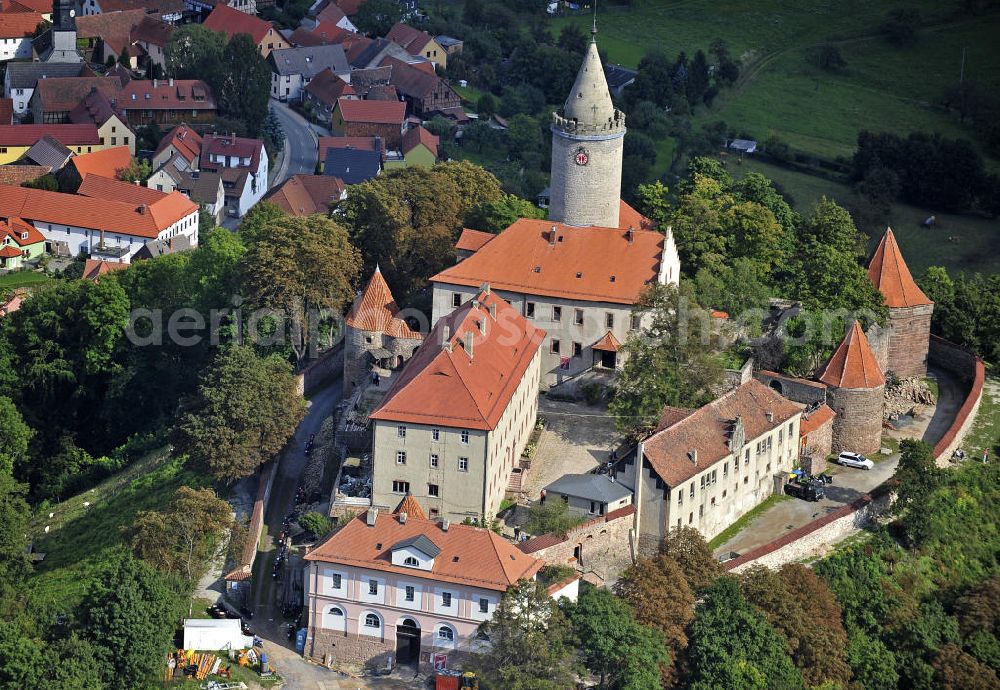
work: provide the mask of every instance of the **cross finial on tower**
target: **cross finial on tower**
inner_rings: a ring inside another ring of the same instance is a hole
[[[592,42],[596,42],[596,38],[597,30],[596,26],[597,12],[597,0],[593,0],[593,15],[592,38]]]

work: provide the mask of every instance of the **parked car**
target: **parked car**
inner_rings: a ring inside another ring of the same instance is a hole
[[[874,465],[873,461],[859,453],[844,451],[838,457],[837,461],[840,465],[868,470],[873,469]]]
[[[825,497],[825,489],[821,484],[814,482],[787,482],[784,488],[786,494],[808,501],[816,502]]]
[[[731,551],[718,556],[717,559],[720,564],[723,564],[727,562],[735,559],[740,556],[739,552]]]

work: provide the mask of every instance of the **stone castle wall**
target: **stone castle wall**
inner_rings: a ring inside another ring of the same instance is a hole
[[[826,401],[826,385],[822,383],[785,375],[777,372],[766,370],[756,372],[755,378],[778,392],[782,396],[792,401],[808,405],[816,403],[822,403]]]
[[[926,375],[933,304],[914,307],[890,309],[888,358],[887,369],[901,378],[912,376],[922,377]]]
[[[884,401],[883,397],[884,385],[873,388],[863,389],[829,388],[827,399],[830,406],[836,413],[832,433],[832,451],[835,455],[847,450],[867,454],[872,454],[878,451],[881,446]]]
[[[553,125],[549,219],[571,225],[584,226],[591,225],[617,228],[619,224],[622,161],[625,127],[618,133],[600,136],[574,136],[570,138]],[[587,165],[578,165],[576,161],[577,153],[581,148],[585,150],[588,160]]]
[[[636,507],[630,505],[588,521],[568,531],[566,535],[549,534],[539,536],[522,543],[521,549],[534,557],[543,559],[546,563],[554,565],[567,565],[582,573],[594,573],[604,581],[615,580],[633,561],[631,535]]]
[[[866,337],[870,346],[883,373],[889,369],[890,357],[890,345],[891,331],[888,323],[883,327],[874,322],[865,333]]]

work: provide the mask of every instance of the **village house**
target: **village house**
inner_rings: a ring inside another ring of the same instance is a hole
[[[402,62],[395,58],[390,57],[385,60],[384,64],[391,67],[390,83],[406,101],[412,115],[428,120],[434,114],[461,106],[461,98],[449,84],[432,72],[430,73],[416,66]]]
[[[147,242],[158,239],[167,239],[184,235],[193,247],[197,245],[198,223],[198,206],[179,193],[163,195],[153,203],[135,203],[122,197],[112,200],[20,187],[0,186],[0,219],[20,218],[34,226],[45,238],[47,252],[63,256],[89,255],[126,262]],[[134,185],[124,185],[138,190],[151,191]]]
[[[45,135],[25,152],[16,162],[20,165],[34,165],[46,167],[51,173],[57,173],[68,161],[74,155],[70,149],[57,141],[51,136]]]
[[[148,16],[160,19],[171,24],[178,24],[182,19],[184,13],[187,9],[184,0],[83,0],[80,4],[82,16],[86,16],[135,10],[141,10]]]
[[[291,216],[302,216],[314,214],[328,214],[332,205],[346,198],[346,186],[343,181],[335,177],[320,175],[297,174],[292,176],[265,196],[265,200],[275,203]]]
[[[633,489],[641,549],[647,551],[660,543],[670,529],[686,526],[696,528],[708,541],[775,492],[798,460],[801,408],[754,378],[697,410],[665,407],[656,431],[642,442],[613,469],[617,481]]]
[[[378,136],[384,141],[386,149],[394,149],[400,147],[406,119],[406,104],[400,101],[368,101],[339,98],[332,115],[331,129],[338,135],[355,137]]]
[[[310,15],[313,16],[317,24],[317,29],[321,26],[328,27],[335,27],[338,29],[352,33],[357,33],[358,29],[348,17],[344,10],[335,3],[330,0],[321,0],[310,7]]]
[[[121,89],[116,105],[125,112],[130,126],[136,127],[152,123],[172,125],[188,122],[202,123],[213,120],[216,114],[217,108],[214,96],[209,86],[202,80],[176,80],[171,78],[162,80],[133,80]]]
[[[326,21],[322,21],[311,28],[304,25],[297,28],[289,35],[288,40],[294,47],[301,47],[340,44],[352,34],[350,30],[340,27],[333,23]]]
[[[399,375],[378,407],[369,416],[373,426],[373,506],[389,507],[410,492],[429,515],[461,520],[467,517],[491,517],[499,510],[512,470],[520,458],[536,419],[540,370],[540,344],[546,335],[486,285],[460,307],[440,320]]]
[[[198,14],[204,16],[210,13],[220,6],[224,5],[238,11],[252,16],[256,16],[258,12],[258,8],[263,9],[274,6],[274,0],[228,0],[224,2],[217,0],[185,0],[186,5],[190,11]]]
[[[188,165],[189,169],[196,169],[201,155],[202,137],[185,123],[176,126],[163,136],[151,160],[153,170],[157,169],[175,156],[180,156]]]
[[[111,102],[116,102],[122,89],[122,80],[116,76],[111,77],[61,77],[39,78],[28,104],[35,124],[61,124],[70,122],[69,115],[87,95],[96,90]]]
[[[90,56],[90,61],[105,64],[109,59],[117,62],[124,51],[128,51],[128,67],[134,69],[138,66],[137,51],[130,50],[130,38],[132,30],[147,16],[143,8],[124,11],[104,12],[97,14],[76,17],[78,47],[86,54]]]
[[[134,132],[127,126],[125,113],[121,111],[117,111],[105,95],[95,89],[88,94],[69,114],[68,118],[71,123],[78,124],[92,124],[97,127],[101,146],[115,147],[121,145],[126,146],[131,154],[135,155],[136,138]]]
[[[251,13],[247,13],[224,4],[217,4],[205,20],[203,25],[210,30],[224,33],[229,39],[238,34],[247,34],[258,47],[263,57],[267,58],[272,50],[277,50],[291,48],[290,44],[276,27]]]
[[[613,474],[567,474],[544,487],[541,502],[560,500],[565,502],[570,511],[587,517],[602,516],[632,504],[632,489],[615,480]]]
[[[32,37],[36,28],[43,20],[40,14],[32,12],[5,12],[0,14],[0,62],[18,59],[30,59],[32,55]]]
[[[327,147],[323,167],[323,175],[339,179],[348,185],[359,184],[375,177],[381,172],[383,163],[383,156],[379,150],[347,147]]]
[[[44,253],[45,245],[45,239],[40,232],[28,223],[17,217],[10,217],[4,222],[0,222],[0,269],[9,270],[16,270],[22,268],[26,262],[37,259]]]
[[[261,140],[238,137],[231,135],[214,135],[210,134],[203,137],[199,165],[201,171],[213,171],[221,174],[225,192],[226,216],[241,217],[268,192],[268,157]]]
[[[328,68],[319,72],[303,90],[303,102],[308,112],[317,120],[322,123],[329,124],[331,120],[331,114],[339,98],[358,99],[354,88]]]
[[[131,44],[138,54],[138,60],[140,68],[148,69],[149,65],[157,65],[162,69],[166,69],[166,57],[165,52],[167,44],[174,29],[174,26],[161,20],[146,16],[132,29],[129,39]]]
[[[434,65],[428,60],[419,56],[413,56],[400,46],[388,39],[384,38],[373,39],[361,36],[356,36],[342,42],[352,68],[356,70],[376,68],[384,64],[386,59],[392,57],[406,64],[414,64],[426,68],[427,73],[434,73]]]
[[[50,0],[3,0],[0,4],[0,10],[6,13],[23,12],[31,12],[40,14],[45,21],[52,21],[53,2]]]
[[[460,39],[445,35],[439,35],[434,37],[435,42],[444,49],[447,56],[455,55],[461,53],[465,43]]]
[[[109,261],[104,261],[96,259],[86,259],[83,272],[81,279],[93,282],[97,282],[101,276],[121,270],[127,269],[129,265],[121,262]]]
[[[418,166],[427,168],[431,167],[437,162],[439,138],[431,133],[423,127],[418,125],[407,130],[402,139],[401,159],[397,161],[386,160],[386,168]]]
[[[119,146],[76,156],[70,159],[57,176],[60,183],[60,190],[69,191],[77,190],[86,176],[96,176],[113,180],[117,180],[119,174],[130,166],[132,159],[128,146]]]
[[[392,514],[372,509],[348,522],[344,527],[305,556],[304,587],[308,621],[305,655],[317,661],[355,669],[387,667],[391,656],[396,664],[415,666],[418,671],[462,668],[471,653],[487,648],[489,641],[478,635],[478,626],[491,617],[505,591],[520,580],[536,580],[545,562],[528,555],[488,529],[427,519],[420,505],[406,497]],[[549,588],[550,596],[576,599],[580,580],[574,576]]]
[[[37,83],[41,79],[50,79],[60,77],[78,77],[85,68],[83,64],[63,63],[21,62],[9,62],[6,66],[4,77],[4,94],[6,98],[12,99],[14,113],[19,116],[23,115],[29,111],[29,105]]]
[[[174,188],[196,203],[200,204],[206,212],[218,223],[222,222],[225,210],[225,189],[222,174],[217,172],[191,170],[179,172]]]
[[[298,101],[302,99],[303,90],[319,73],[329,70],[345,82],[350,82],[350,67],[347,62],[343,47],[339,45],[323,45],[319,46],[290,48],[272,51],[268,56],[267,60],[272,72],[271,87],[271,97],[283,101]]]
[[[0,165],[14,162],[28,152],[30,148],[47,136],[69,148],[71,152],[79,154],[87,153],[105,148],[101,140],[97,127],[92,124],[59,124],[55,125],[0,125]]]
[[[423,57],[443,69],[447,68],[447,51],[431,36],[426,32],[409,26],[398,21],[385,37],[404,48],[411,55]]]

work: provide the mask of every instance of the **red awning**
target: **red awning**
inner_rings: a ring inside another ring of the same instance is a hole
[[[621,349],[621,344],[611,331],[608,331],[601,339],[592,345],[592,349],[595,350],[611,352],[617,352]]]

